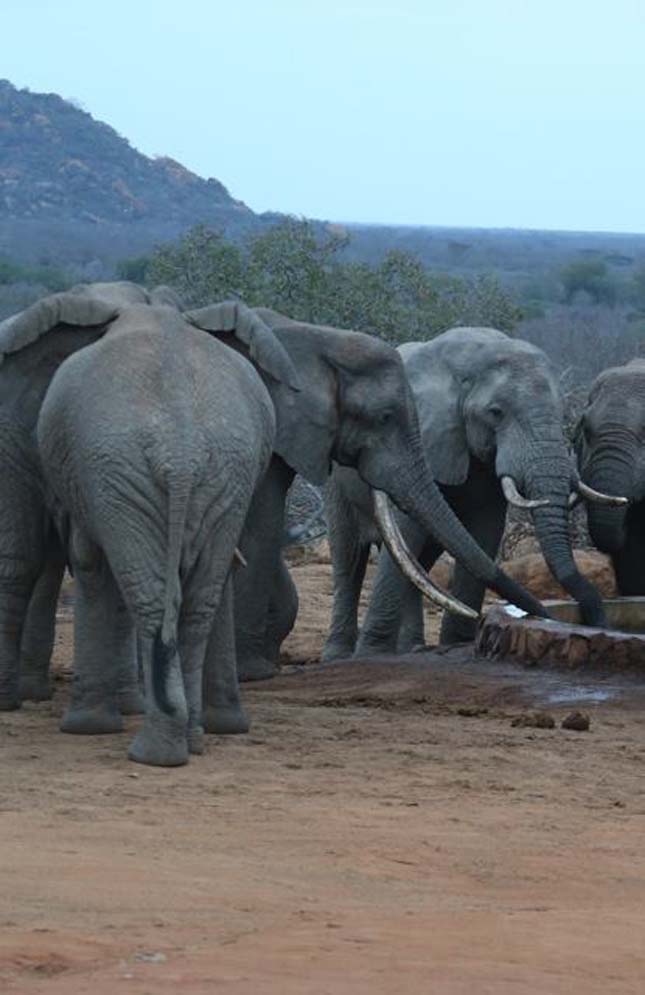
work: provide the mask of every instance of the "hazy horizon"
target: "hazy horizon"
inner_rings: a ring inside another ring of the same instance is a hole
[[[329,0],[324,7],[280,0],[269,5],[245,0],[226,7],[203,0],[186,0],[180,10],[169,0],[131,4],[113,0],[109,12],[72,0],[51,5],[43,0],[24,0],[19,9],[3,11],[2,74],[16,85],[77,100],[92,116],[109,124],[146,155],[170,155],[201,176],[214,176],[255,211],[271,210],[347,223],[445,228],[516,229],[636,234],[645,231],[645,203],[640,195],[644,141],[642,124],[645,84],[641,56],[645,11],[635,0],[620,0],[600,8],[575,0],[564,4],[549,0],[522,9],[509,0],[397,3]]]

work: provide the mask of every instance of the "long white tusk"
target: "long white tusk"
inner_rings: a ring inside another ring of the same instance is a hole
[[[408,548],[391,511],[387,495],[383,491],[373,490],[375,519],[386,547],[405,576],[428,598],[447,610],[470,619],[478,619],[478,613],[455,598],[447,594],[434,585]]]
[[[624,506],[629,503],[629,499],[625,497],[608,495],[598,491],[585,484],[583,481],[579,480],[577,484],[578,490],[580,494],[585,500],[601,504],[616,506]]]
[[[504,496],[508,503],[520,508],[530,510],[550,504],[549,499],[528,499],[523,497],[519,492],[512,477],[506,475],[501,477],[501,484]]]
[[[234,553],[234,558],[239,562],[241,566],[245,568],[248,566],[248,562],[238,547],[236,547]]]

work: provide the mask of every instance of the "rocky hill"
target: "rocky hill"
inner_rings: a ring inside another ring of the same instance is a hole
[[[57,95],[18,90],[8,80],[0,80],[0,252],[8,240],[22,242],[28,230],[32,237],[54,225],[103,228],[106,236],[118,225],[137,232],[135,242],[148,241],[144,233],[170,234],[201,221],[225,231],[233,237],[262,223],[244,203],[234,199],[217,179],[203,179],[168,157],[150,158],[137,151],[111,127]]]

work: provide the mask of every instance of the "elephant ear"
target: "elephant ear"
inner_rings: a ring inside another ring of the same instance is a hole
[[[105,326],[116,318],[119,310],[112,304],[100,299],[69,292],[52,295],[37,302],[23,311],[0,322],[0,364],[11,354],[19,353],[56,330],[58,326],[76,326],[86,329],[90,327]],[[83,340],[79,340],[79,347],[87,343]],[[52,340],[52,345],[55,349],[58,344]],[[70,353],[75,351],[73,347],[68,349]]]
[[[432,475],[440,484],[457,486],[464,483],[469,473],[470,456],[462,410],[462,397],[467,385],[460,381],[445,361],[431,356],[428,363],[416,362],[424,355],[414,356],[417,349],[427,349],[427,345],[423,343],[418,346],[404,347],[400,349],[417,407],[423,447]]]
[[[300,389],[298,377],[294,366],[288,354],[269,326],[247,306],[238,301],[228,301],[185,312],[185,317],[194,326],[213,333],[232,333],[245,348],[251,361],[273,380],[296,391]]]

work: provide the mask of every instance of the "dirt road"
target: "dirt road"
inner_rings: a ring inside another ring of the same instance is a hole
[[[643,690],[603,684],[584,687],[592,729],[586,733],[566,732],[558,722],[573,707],[577,690],[552,678],[462,663],[450,654],[327,668],[296,668],[275,681],[244,689],[254,728],[248,737],[210,739],[206,755],[177,770],[145,768],[126,761],[127,735],[77,739],[56,732],[67,688],[61,685],[54,701],[0,716],[0,992],[75,995],[230,993],[234,995],[418,995],[530,995],[641,993],[645,985],[645,735]],[[512,719],[544,706],[558,721],[555,729],[513,727]],[[70,622],[61,621],[57,661],[70,659]],[[328,583],[322,570],[317,611],[322,622]],[[300,622],[315,631],[310,615]]]

